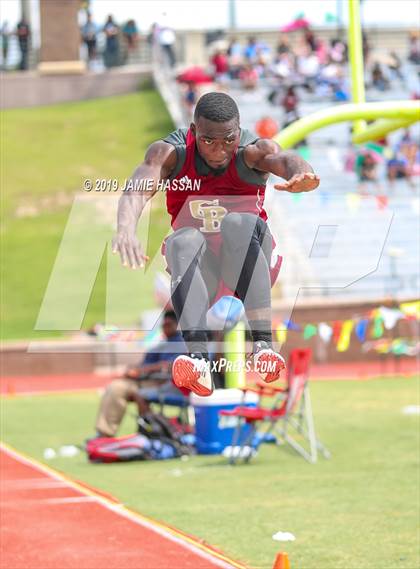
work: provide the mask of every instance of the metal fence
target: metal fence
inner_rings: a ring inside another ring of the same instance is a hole
[[[129,64],[140,64],[151,63],[152,59],[152,47],[146,35],[140,35],[138,43],[134,50],[128,50],[126,42],[120,34],[118,54],[115,59],[118,66]],[[7,59],[4,61],[3,52],[3,38],[1,39],[0,60],[0,65],[1,69],[6,71],[19,70],[21,58],[21,53],[16,35],[9,36]],[[104,57],[106,42],[104,33],[100,32],[97,36],[97,57],[94,61],[88,62],[87,49],[84,43],[80,43],[80,59],[89,63],[89,67],[93,70],[98,71],[105,69]],[[40,59],[40,49],[30,44],[28,55],[28,69],[36,69]]]

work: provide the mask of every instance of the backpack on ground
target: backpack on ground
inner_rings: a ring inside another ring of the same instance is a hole
[[[176,429],[166,418],[161,415],[150,413],[138,419],[138,433],[131,435],[119,437],[98,437],[88,440],[85,447],[89,461],[107,463],[140,460],[161,460],[175,458],[193,453],[194,435],[186,435]]]
[[[151,453],[151,442],[147,437],[137,434],[119,437],[96,437],[87,441],[85,448],[90,461],[107,463],[140,460],[146,460],[152,458]]]
[[[184,432],[180,429],[172,422],[161,414],[151,412],[143,416],[139,416],[137,420],[138,426],[138,432],[153,441],[160,441],[165,444],[173,446],[177,452],[177,456],[192,454],[195,437]]]

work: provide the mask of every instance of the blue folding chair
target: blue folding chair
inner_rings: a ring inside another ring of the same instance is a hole
[[[178,419],[181,423],[189,425],[193,423],[192,417],[194,416],[189,401],[189,397],[184,395],[180,393],[179,395],[175,394],[160,394],[155,397],[148,397],[147,400],[150,403],[160,405],[159,413],[163,414],[164,406],[174,407],[179,409]]]

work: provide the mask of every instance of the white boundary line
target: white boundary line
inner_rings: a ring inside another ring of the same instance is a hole
[[[15,505],[20,505],[22,504],[26,506],[34,504],[45,505],[58,505],[78,503],[90,503],[95,501],[94,496],[76,496],[74,497],[50,498],[40,499],[12,500],[0,502],[0,508],[3,508],[12,504]]]
[[[145,518],[140,514],[136,514],[125,508],[123,504],[117,503],[115,504],[105,498],[95,494],[68,479],[63,475],[56,471],[31,458],[25,456],[1,442],[0,443],[0,449],[7,454],[18,461],[31,467],[41,472],[54,479],[66,482],[69,486],[83,494],[92,496],[96,502],[111,511],[126,518],[139,525],[153,531],[163,537],[182,546],[186,549],[206,560],[223,569],[231,569],[234,567],[244,567],[239,563],[232,564],[217,557],[200,548],[192,542],[183,539],[173,534],[165,528],[150,521]]]
[[[10,398],[14,398],[22,396],[28,397],[48,395],[56,395],[60,394],[64,395],[81,394],[87,394],[99,393],[102,391],[104,391],[106,386],[104,386],[82,388],[66,389],[41,390],[29,391],[19,391],[11,393],[6,391],[0,393],[0,397],[5,399]]]
[[[10,490],[23,490],[28,489],[32,490],[41,489],[58,488],[62,488],[68,485],[62,481],[59,481],[42,478],[26,478],[24,479],[0,479],[0,488],[5,491]]]

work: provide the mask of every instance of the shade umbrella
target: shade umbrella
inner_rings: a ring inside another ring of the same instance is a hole
[[[204,69],[198,66],[193,67],[189,68],[184,71],[177,76],[177,81],[180,82],[199,84],[205,83],[209,83],[213,82],[213,77],[205,72]]]
[[[281,32],[287,33],[310,27],[310,22],[305,18],[301,17],[296,19],[292,22],[286,25],[281,28]]]

